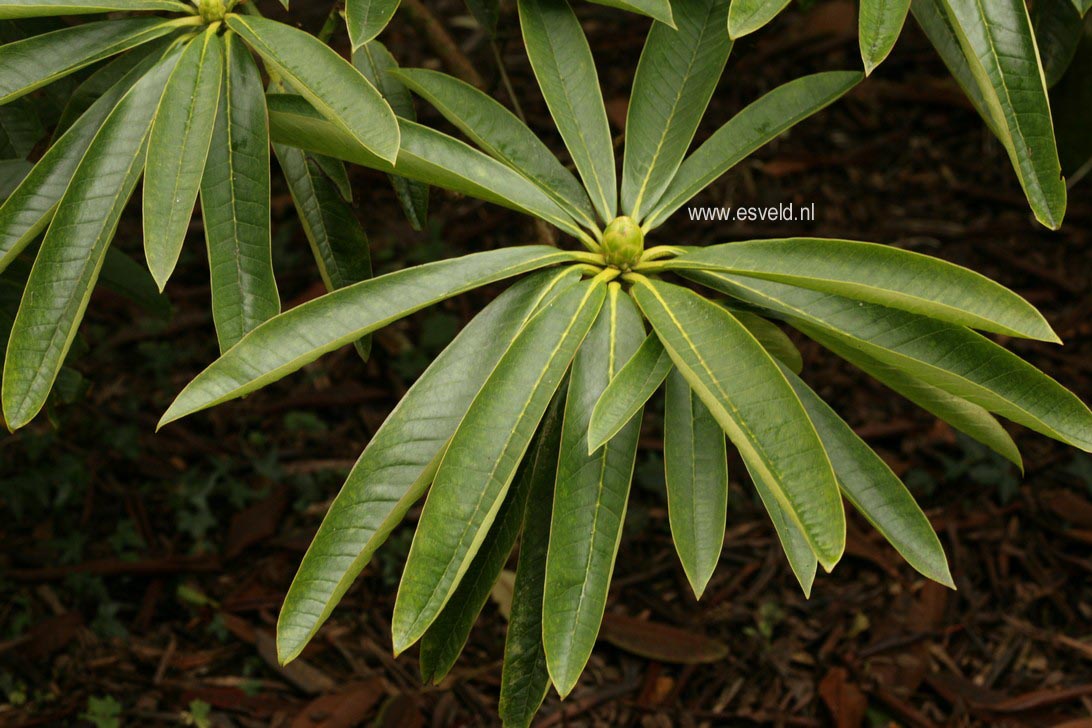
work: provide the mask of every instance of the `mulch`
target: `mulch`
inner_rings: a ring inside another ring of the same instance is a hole
[[[272,641],[279,602],[345,471],[422,366],[491,293],[460,298],[383,331],[366,366],[347,348],[260,393],[153,433],[157,416],[186,381],[214,356],[199,221],[172,295],[175,316],[168,322],[148,322],[127,301],[96,293],[86,329],[92,350],[75,364],[89,383],[88,396],[31,427],[0,442],[0,725],[63,725],[79,722],[91,696],[112,696],[123,708],[123,725],[185,725],[194,700],[208,705],[213,726],[474,726],[494,724],[505,623],[496,603],[488,604],[459,664],[438,687],[420,684],[414,651],[392,658],[388,619],[417,510],[368,568],[300,660],[277,666]],[[832,575],[820,574],[810,601],[801,595],[739,461],[734,459],[728,532],[719,568],[700,602],[695,601],[672,548],[663,497],[658,419],[647,417],[634,492],[600,642],[578,687],[565,702],[549,696],[536,725],[579,726],[1092,726],[1092,458],[1017,427],[1011,429],[1026,458],[1024,475],[799,337],[807,379],[886,459],[918,495],[949,554],[958,592],[919,578],[863,520],[851,518],[847,556]],[[847,99],[765,148],[703,194],[700,204],[816,204],[815,223],[691,223],[683,213],[657,233],[657,243],[690,243],[808,234],[892,243],[967,265],[1013,287],[1042,309],[1067,345],[1005,342],[1086,399],[1092,399],[1092,204],[1082,185],[1072,191],[1066,227],[1058,234],[1034,225],[1003,150],[968,107],[919,32],[911,26],[886,64]],[[792,10],[775,25],[737,45],[700,137],[761,93],[804,72],[857,67],[854,5],[832,0],[805,14]],[[381,269],[538,239],[535,225],[496,207],[434,190],[431,228],[410,233],[382,176],[354,169],[358,203]],[[617,134],[646,22],[599,6],[582,6]],[[277,265],[287,306],[320,293],[284,186],[276,187]],[[504,98],[488,40],[468,27],[458,0],[431,3],[495,93]],[[546,110],[534,87],[510,16],[498,46],[534,127],[548,129]],[[416,27],[399,17],[384,38],[405,65],[440,66]],[[134,213],[123,225],[122,245],[139,251],[139,217]],[[443,124],[420,106],[426,123]]]

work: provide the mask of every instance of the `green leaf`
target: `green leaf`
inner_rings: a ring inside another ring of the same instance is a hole
[[[196,12],[194,6],[175,0],[7,0],[0,8],[0,20],[54,16],[62,16],[104,13],[118,11],[165,11],[192,14]]]
[[[46,131],[33,106],[27,99],[21,99],[0,107],[0,159],[25,159],[29,157],[37,144],[45,137]]]
[[[399,6],[399,0],[347,0],[345,10],[345,17],[354,52],[378,36],[391,20]]]
[[[986,409],[924,382],[905,373],[900,369],[880,361],[817,329],[808,332],[817,342],[922,408],[1001,455],[1023,469],[1022,459],[1016,444],[1002,426]]]
[[[79,119],[56,141],[0,207],[0,270],[4,270],[39,234],[52,220],[56,206],[67,189],[77,168],[103,123],[117,103],[153,64],[153,59],[146,59],[111,87],[81,115]]]
[[[675,19],[677,30],[662,23],[655,23],[649,33],[634,79],[626,125],[626,139],[621,191],[622,209],[640,223],[642,211],[653,208],[679,168],[721,76],[732,46],[724,31],[727,6],[722,0],[691,0],[677,5]]]
[[[397,61],[379,41],[372,40],[354,51],[352,59],[354,65],[382,94],[398,117],[412,121],[417,119],[411,92],[393,73],[398,69]],[[427,185],[395,175],[390,175],[392,186],[409,221],[415,230],[422,230],[426,222],[429,197],[429,189]]]
[[[605,223],[614,219],[617,207],[617,183],[612,139],[595,65],[586,37],[578,19],[566,0],[518,0],[520,22],[528,57],[552,116],[579,172],[595,208]]]
[[[859,16],[859,32],[861,51],[866,75],[870,75],[875,68],[888,56],[898,39],[910,8],[910,0],[861,0]]]
[[[758,306],[774,311],[803,333],[825,335],[923,381],[1045,435],[1092,452],[1092,413],[1076,396],[1031,365],[981,335],[962,327],[893,309],[764,280],[719,273],[687,273],[688,277]]]
[[[987,3],[971,0],[945,0],[948,17],[980,92],[993,127],[1007,151],[1036,218],[1049,229],[1059,229],[1065,213],[1066,187],[1059,163],[1045,81],[1027,9],[1023,0],[993,0]]]
[[[203,35],[189,42],[168,82],[150,133],[148,144],[148,167],[155,172],[145,178],[143,201],[144,244],[149,269],[160,290],[164,288],[177,263],[199,193],[215,125],[224,71],[224,49],[215,27],[211,26]]]
[[[570,260],[571,255],[548,246],[521,246],[474,254],[397,271],[337,290],[282,313],[257,328],[195,378],[179,395],[162,418],[160,426],[193,413],[252,392],[299,369],[323,355],[436,302],[493,282]]]
[[[364,229],[348,203],[343,199],[336,185],[322,170],[317,162],[298,149],[275,144],[274,149],[285,177],[290,193],[327,291],[336,290],[372,277],[372,266],[368,239]],[[361,357],[367,361],[370,351],[370,336],[353,343]]]
[[[978,273],[936,258],[889,246],[870,243],[814,238],[790,238],[746,241],[700,248],[664,263],[665,268],[675,270],[709,270],[765,279],[878,304],[969,327],[1008,335],[1061,343],[1041,313],[1019,295]]]
[[[820,436],[837,473],[842,492],[853,505],[915,569],[925,576],[946,586],[955,588],[943,549],[928,519],[905,486],[877,454],[813,391],[801,380],[782,366],[783,372],[801,400]]]
[[[397,165],[393,166],[364,149],[330,123],[324,121],[298,96],[270,96],[269,103],[273,137],[275,141],[376,169],[433,184],[535,216],[582,240],[591,240],[552,199],[537,186],[502,163],[452,137],[407,120],[400,121],[403,137]]]
[[[992,132],[997,136],[1001,135],[991,116],[984,96],[977,83],[969,61],[963,51],[959,37],[947,15],[946,0],[911,0],[911,13],[940,56],[950,72]]]
[[[395,114],[379,92],[355,67],[314,36],[285,24],[254,16],[228,15],[227,25],[237,33],[273,68],[300,93],[326,118],[371,152],[393,164],[398,156],[400,134]]]
[[[1078,11],[1082,17],[1085,16],[1092,7],[1092,0],[1072,0],[1072,4]]]
[[[791,569],[806,598],[810,598],[812,588],[818,565],[818,561],[807,539],[788,511],[780,504],[774,490],[757,470],[744,461],[746,467],[760,499],[768,513]]]
[[[172,310],[169,299],[159,291],[155,281],[145,267],[129,256],[113,247],[107,250],[100,276],[100,282],[102,286],[132,301],[149,313],[161,319],[169,319]]]
[[[234,346],[244,335],[280,312],[280,301],[272,265],[269,141],[264,90],[259,70],[251,55],[238,37],[229,34],[223,43],[224,77],[211,145],[201,183],[201,204],[211,276],[213,320],[222,353]]]
[[[528,496],[537,475],[540,480],[544,469],[552,475],[555,466],[539,462],[543,437],[549,438],[552,431],[559,430],[563,398],[556,395],[541,424],[536,446],[530,452],[522,465],[486,537],[450,600],[421,639],[419,661],[423,681],[439,684],[452,668],[465,645],[471,630],[509,558],[523,523]]]
[[[728,482],[725,434],[712,414],[690,387],[681,373],[676,369],[667,377],[664,422],[664,454],[666,489],[672,537],[685,572],[696,597],[700,599],[718,563],[724,542],[727,512]]]
[[[526,177],[576,220],[588,226],[594,226],[595,213],[584,189],[576,178],[554,155],[550,150],[519,118],[498,102],[474,87],[449,75],[424,69],[404,69],[395,75],[428,102],[486,153]]]
[[[573,357],[603,305],[607,287],[593,280],[569,287],[532,318],[510,346],[474,400],[451,440],[423,509],[401,581],[392,619],[394,653],[399,654],[419,639],[447,603],[470,564],[495,517],[533,435]]]
[[[2,386],[4,418],[12,431],[28,424],[42,408],[76,334],[121,215],[138,182],[144,167],[147,135],[165,85],[180,53],[174,52],[137,82],[109,115],[81,161],[60,203],[34,264],[8,344]]]
[[[543,642],[550,678],[563,699],[572,691],[591,654],[603,617],[624,521],[641,423],[641,413],[635,414],[615,437],[593,454],[588,455],[588,431],[592,410],[615,374],[636,352],[646,336],[639,312],[617,283],[611,283],[607,300],[573,363],[565,409],[553,505],[543,602]]]
[[[368,444],[330,508],[291,585],[279,617],[277,635],[278,657],[283,664],[295,658],[318,630],[376,550],[430,484],[449,441],[477,393],[518,332],[542,300],[573,279],[573,271],[544,271],[514,285],[474,318],[413,385]]]
[[[789,4],[790,0],[731,0],[727,24],[729,36],[734,40],[758,30],[767,24],[775,17]]]
[[[0,46],[0,105],[4,104],[96,62],[168,34],[179,27],[178,23],[155,18],[128,18],[87,23],[50,32]]]
[[[1063,0],[1046,0],[1033,4],[1031,11],[1031,17],[1047,87],[1052,88],[1061,80],[1073,60],[1082,36],[1081,14],[1073,5]]]
[[[55,143],[71,126],[82,115],[102,96],[106,94],[139,65],[146,68],[150,57],[161,57],[170,43],[170,39],[161,39],[141,45],[103,63],[75,88],[68,95],[67,101],[57,122],[53,138]]]
[[[505,727],[528,728],[548,692],[550,681],[542,639],[543,595],[555,482],[560,449],[562,417],[551,418],[548,414],[540,431],[536,446],[526,465],[526,476],[530,481],[529,492],[523,518],[523,526],[504,653],[498,713]],[[561,401],[563,392],[559,391],[556,400]]]
[[[669,0],[591,0],[595,3],[645,15],[674,28],[674,23],[671,4]]]
[[[612,379],[595,405],[591,415],[588,430],[588,452],[593,453],[614,436],[639,412],[663,382],[672,368],[671,360],[656,334],[651,334],[645,340],[635,354],[626,362]]]
[[[699,192],[753,152],[796,124],[832,103],[858,84],[864,76],[858,72],[837,71],[820,73],[800,78],[780,86],[745,108],[719,129],[691,155],[684,161],[654,210],[648,216],[644,224],[646,230],[656,227]]]
[[[1092,21],[1086,17],[1082,39],[1068,71],[1051,93],[1051,102],[1063,171],[1073,176],[1074,183],[1087,172],[1092,155],[1092,135],[1087,133],[1087,109],[1092,108]]]
[[[733,315],[739,320],[773,357],[786,366],[795,374],[800,374],[803,368],[803,360],[801,354],[792,341],[779,327],[766,319],[751,312],[740,310],[732,310]]]
[[[730,312],[685,288],[640,277],[633,290],[636,299],[680,371],[732,440],[753,474],[758,476],[769,488],[790,519],[802,530],[819,560],[828,571],[839,561],[845,546],[845,520],[834,471],[817,434],[799,400],[771,356]]]

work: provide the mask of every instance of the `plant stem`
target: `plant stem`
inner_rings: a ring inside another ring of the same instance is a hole
[[[340,24],[341,6],[341,1],[334,3],[322,27],[317,36],[322,42],[328,44]]]

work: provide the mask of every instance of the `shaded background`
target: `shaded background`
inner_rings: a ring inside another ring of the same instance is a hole
[[[359,451],[412,381],[496,289],[447,302],[383,330],[367,366],[348,347],[261,392],[153,433],[158,416],[185,382],[217,355],[199,218],[169,292],[174,314],[158,319],[107,293],[96,293],[83,329],[92,348],[78,363],[87,392],[0,444],[0,725],[62,725],[118,715],[124,725],[306,726],[490,725],[495,719],[505,624],[497,603],[488,604],[461,660],[441,686],[420,685],[414,652],[391,658],[388,620],[418,509],[381,550],[300,661],[283,670],[274,664],[272,634],[280,600],[326,508]],[[563,704],[550,696],[539,725],[1092,726],[1092,458],[1017,427],[1012,431],[1025,456],[1026,475],[818,348],[796,336],[805,357],[804,377],[881,453],[920,498],[949,553],[958,593],[919,578],[861,519],[851,518],[847,556],[832,575],[819,575],[811,600],[804,600],[738,459],[733,458],[728,530],[721,562],[701,603],[695,602],[671,545],[664,501],[658,400],[647,415],[633,493],[601,641],[579,686]],[[969,266],[1017,290],[1042,309],[1067,346],[1015,341],[1011,347],[1088,400],[1092,397],[1092,259],[1087,250],[1092,208],[1086,186],[1073,189],[1064,231],[1054,234],[1035,224],[1005,156],[911,21],[890,59],[851,95],[742,163],[694,202],[712,205],[815,204],[815,223],[689,222],[684,210],[650,244],[696,244],[806,234],[893,243]],[[854,4],[828,0],[805,12],[794,9],[735,47],[700,138],[773,86],[812,71],[859,67]],[[357,203],[380,272],[466,252],[540,240],[544,230],[514,213],[434,189],[429,229],[414,233],[404,220],[383,175],[353,169]],[[621,140],[628,90],[649,21],[619,11],[581,4],[615,131]],[[323,292],[284,186],[274,189],[274,260],[286,308]],[[507,101],[490,41],[477,30],[458,0],[427,4],[492,91]],[[497,48],[532,125],[560,149],[522,51],[512,7],[506,7]],[[409,2],[382,38],[403,65],[450,69]],[[140,218],[136,209],[122,224],[119,245],[140,255]],[[327,8],[301,5],[293,17],[317,32]],[[424,122],[448,128],[420,102]]]

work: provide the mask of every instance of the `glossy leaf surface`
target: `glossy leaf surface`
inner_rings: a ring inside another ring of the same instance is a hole
[[[724,34],[727,6],[722,0],[691,0],[676,5],[674,18],[677,29],[663,23],[655,23],[650,31],[634,78],[626,125],[626,141],[621,190],[622,209],[640,223],[642,212],[653,208],[682,162],[724,69],[732,44]]]
[[[224,42],[224,79],[210,148],[201,183],[201,205],[210,268],[213,317],[221,353],[231,348],[247,333],[280,312],[280,301],[272,264],[269,140],[264,90],[259,70],[252,56],[237,36],[229,35]]]
[[[893,48],[900,34],[910,7],[910,0],[861,0],[858,23],[861,53],[866,75],[870,74],[888,55]]]
[[[259,17],[231,15],[227,21],[229,27],[237,33],[253,48],[325,117],[349,135],[362,146],[382,159],[393,164],[398,154],[400,134],[395,114],[379,92],[360,72],[328,46],[310,34],[287,25]]]
[[[670,269],[701,269],[762,278],[900,309],[961,325],[1013,336],[1057,342],[1058,338],[1041,314],[1019,295],[978,273],[933,257],[879,244],[815,238],[790,238],[738,242],[699,248],[668,263]]]
[[[604,222],[612,221],[617,207],[617,183],[612,139],[595,65],[588,42],[579,21],[566,0],[518,0],[519,16],[528,58],[556,125],[573,159],[595,208]]]
[[[646,229],[655,227],[716,179],[759,148],[806,118],[828,106],[855,86],[864,76],[858,72],[837,71],[820,73],[794,80],[776,88],[741,111],[718,130],[684,161],[659,202],[643,224]]]
[[[536,315],[518,335],[487,380],[452,437],[424,506],[399,588],[392,621],[394,649],[397,655],[418,640],[444,608],[485,538],[534,433],[575,354],[603,305],[605,286],[591,280],[566,289]]]
[[[375,38],[387,25],[399,6],[399,0],[347,0],[345,10],[345,18],[354,51]]]
[[[588,428],[588,452],[594,452],[615,435],[638,413],[661,385],[673,366],[670,357],[655,334],[650,334],[630,359],[618,370],[594,406]]]
[[[728,479],[725,433],[708,409],[691,389],[684,376],[676,368],[667,377],[664,422],[664,455],[666,487],[671,534],[682,565],[695,595],[700,598],[718,563],[724,541],[727,515]]]
[[[588,430],[592,409],[617,371],[637,351],[646,336],[640,314],[618,284],[611,284],[606,302],[575,359],[569,383],[555,487],[543,599],[543,643],[550,677],[562,698],[573,689],[589,658],[600,628],[624,522],[641,421],[639,412],[611,440],[592,454],[588,454]]]
[[[46,33],[0,46],[0,104],[4,104],[89,65],[172,32],[178,26],[162,19],[150,18],[131,18],[87,23]]]
[[[679,369],[737,447],[753,475],[762,479],[791,520],[802,530],[823,566],[830,570],[842,556],[845,540],[845,520],[834,471],[818,436],[795,393],[773,359],[730,312],[687,289],[670,284],[642,279],[633,289],[636,300]]]
[[[175,268],[187,232],[200,188],[216,122],[223,78],[224,44],[214,30],[209,30],[188,44],[168,82],[149,136],[148,167],[153,173],[145,177],[143,195],[144,246],[149,269],[161,291]]]
[[[4,418],[13,430],[28,424],[44,405],[74,339],[122,213],[139,180],[144,166],[148,132],[168,77],[179,57],[177,52],[164,60],[132,87],[103,124],[80,163],[60,203],[36,259],[11,333],[6,355],[2,388]]]
[[[330,508],[290,587],[278,623],[278,656],[283,663],[295,658],[323,623],[376,550],[430,484],[449,441],[482,385],[522,326],[543,299],[572,278],[570,274],[544,271],[514,285],[474,318],[413,385],[368,444]]]

